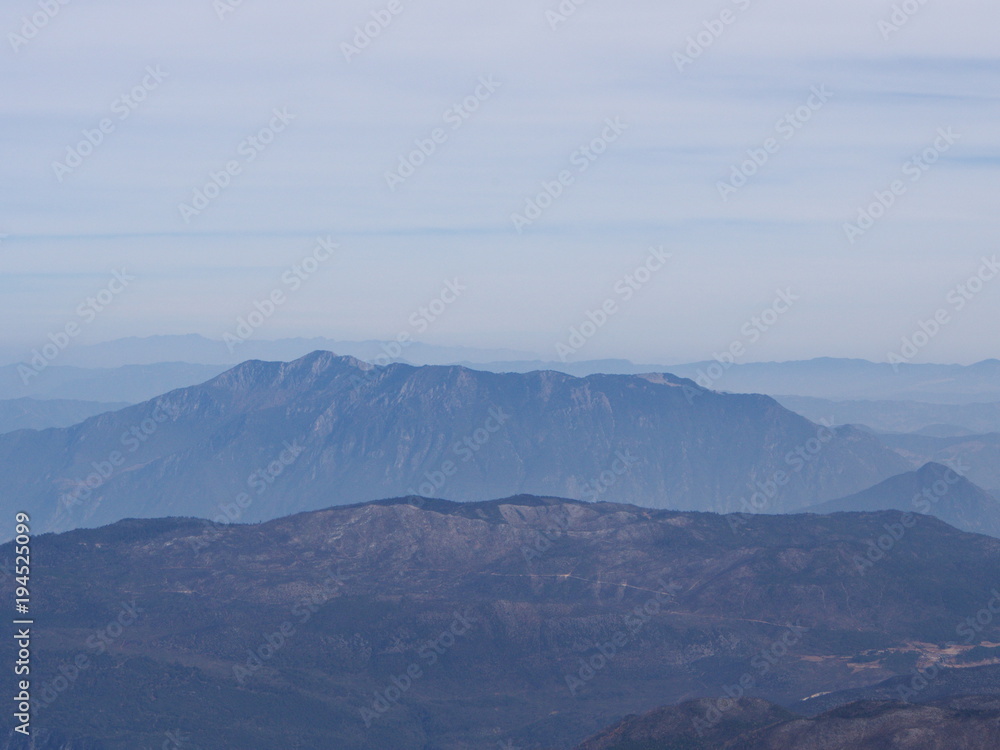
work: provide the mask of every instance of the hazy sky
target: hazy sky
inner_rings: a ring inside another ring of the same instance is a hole
[[[252,332],[257,337],[391,338],[406,332],[428,342],[531,350],[546,358],[609,299],[614,313],[574,356],[673,362],[706,358],[740,342],[744,361],[832,355],[882,359],[943,309],[947,319],[918,349],[913,361],[973,361],[997,355],[1000,279],[974,283],[975,294],[953,291],[998,251],[997,181],[1000,153],[997,5],[986,0],[910,0],[896,27],[890,0],[721,0],[704,3],[589,0],[576,4],[522,0],[483,4],[440,0],[329,3],[316,0],[69,0],[7,0],[0,16],[0,136],[4,145],[0,189],[0,286],[5,339],[36,347],[71,322],[80,325],[79,343],[133,335],[196,332],[219,339],[275,289],[284,295],[274,314]],[[197,213],[180,207],[229,165],[239,172]],[[133,278],[95,315],[77,310],[123,270]],[[292,269],[315,250],[317,236],[332,237],[341,249],[309,274]],[[845,230],[878,193],[892,205],[863,233]],[[643,285],[625,279],[648,259],[653,246],[672,255]],[[406,179],[387,178],[420,142],[429,153]],[[457,280],[464,291],[447,293],[427,329],[412,318]],[[539,216],[525,211],[546,183],[559,194]],[[719,189],[741,163],[751,158],[745,186]],[[752,321],[777,302],[768,325]],[[366,21],[377,36],[354,39]]]

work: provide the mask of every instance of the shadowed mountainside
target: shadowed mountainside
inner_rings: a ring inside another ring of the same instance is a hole
[[[38,727],[119,750],[162,745],[164,732],[180,728],[202,750],[339,747],[407,749],[489,747],[506,738],[520,746],[569,747],[626,716],[697,697],[722,699],[734,685],[747,685],[751,695],[789,706],[815,694],[871,686],[929,663],[952,666],[972,654],[978,663],[997,663],[1000,624],[991,620],[966,643],[960,627],[991,603],[990,582],[1000,579],[1000,540],[963,533],[927,516],[875,564],[863,562],[870,546],[899,516],[893,513],[728,517],[525,497],[482,503],[398,500],[324,510],[250,526],[219,526],[183,519],[124,521],[108,527],[35,538],[35,606],[46,621],[34,640]],[[13,642],[4,642],[0,658],[13,659]],[[68,669],[73,680],[56,681]]]
[[[525,492],[591,500],[598,499],[676,509],[739,511],[758,493],[753,510],[789,511],[854,492],[906,470],[907,463],[861,430],[821,428],[764,396],[717,394],[670,375],[573,377],[559,373],[494,374],[453,367],[369,366],[352,359],[319,352],[291,363],[247,362],[205,383],[63,429],[0,435],[0,463],[7,479],[0,488],[0,508],[31,510],[40,531],[95,526],[127,517],[194,516],[256,522],[325,506],[403,495],[482,500]]]

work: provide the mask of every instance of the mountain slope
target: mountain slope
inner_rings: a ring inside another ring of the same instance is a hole
[[[8,400],[0,400],[0,433],[23,429],[44,429],[52,427],[67,427],[80,422],[92,416],[109,411],[114,411],[127,407],[127,403],[115,403],[69,400],[41,400],[29,398]]]
[[[743,698],[736,703],[714,723],[709,724],[705,718],[713,709],[715,701],[706,699],[687,702],[680,705],[661,708],[639,716],[631,716],[580,744],[575,750],[717,750],[730,740],[754,729],[766,727],[799,718],[787,710],[763,700]]]
[[[873,487],[853,495],[819,504],[806,510],[821,513],[897,510],[906,513],[923,513],[932,515],[962,530],[1000,537],[1000,502],[990,494],[942,464],[928,463],[919,470],[893,477]]]
[[[796,720],[752,732],[723,746],[725,750],[839,750],[846,747],[855,750],[990,750],[995,747],[1000,733],[1000,699],[976,696],[950,699],[939,703],[913,705],[900,703],[858,703],[849,705],[812,719]]]
[[[9,365],[0,367],[0,399],[34,398],[41,399],[61,399],[106,402],[141,402],[173,389],[194,385],[219,374],[225,367],[213,365],[189,364],[181,362],[162,362],[153,364],[91,369],[52,364],[36,374],[25,365]]]
[[[1000,487],[1000,433],[943,437],[916,434],[906,435],[879,435],[879,440],[916,466],[931,462],[960,466],[964,476],[981,487],[990,488]]]
[[[32,510],[41,528],[54,530],[106,523],[125,517],[190,516],[256,521],[321,507],[407,494],[479,500],[525,492],[695,510],[750,510],[788,511],[862,489],[906,469],[906,463],[867,434],[847,427],[833,431],[808,422],[764,396],[717,394],[670,375],[574,377],[559,373],[494,374],[453,367],[369,366],[352,359],[319,352],[291,363],[247,362],[207,382],[62,430],[0,436],[0,463],[8,477],[0,489],[0,508]]]
[[[902,674],[931,658],[944,665],[1000,637],[1000,622],[989,622],[966,644],[957,629],[991,602],[990,583],[1000,579],[1000,541],[959,531],[926,517],[879,564],[866,568],[856,563],[895,515],[751,516],[736,530],[726,517],[526,497],[484,503],[398,500],[319,511],[256,525],[213,526],[186,519],[124,521],[109,527],[34,538],[34,606],[40,618],[32,644],[36,727],[121,750],[162,746],[164,732],[182,729],[201,750],[263,750],[275,747],[415,750],[490,747],[507,738],[516,746],[569,747],[626,716],[699,696],[717,701],[743,683],[759,698],[789,705],[817,692],[862,687]],[[81,654],[87,659],[71,681],[55,681]],[[15,643],[0,641],[0,659],[13,663]],[[0,582],[0,595],[9,596],[14,580]],[[3,545],[0,559],[11,560],[13,547]]]
[[[640,717],[631,717],[582,744],[575,750],[848,750],[994,750],[1000,727],[1000,699],[979,696],[953,698],[938,702],[918,705],[895,702],[858,702],[810,719],[803,719],[765,701],[749,699],[740,700],[716,725],[696,731],[693,725],[706,710],[704,700],[656,710]]]

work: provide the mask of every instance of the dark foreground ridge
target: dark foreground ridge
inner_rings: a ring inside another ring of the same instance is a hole
[[[794,710],[808,696],[861,689],[898,678],[916,687],[909,700],[998,691],[1000,599],[991,587],[1000,579],[1000,540],[964,533],[928,516],[904,532],[876,562],[866,558],[873,542],[894,530],[899,513],[730,517],[531,497],[481,503],[396,500],[311,512],[256,525],[219,526],[192,519],[126,520],[107,527],[35,538],[34,603],[45,618],[35,637],[35,726],[78,743],[55,747],[120,750],[163,746],[169,732],[182,732],[190,748],[268,750],[275,747],[416,750],[479,747],[570,748],[623,717],[695,698],[708,699],[700,726],[724,727],[737,719],[725,709],[727,696],[751,695]],[[1,644],[0,658],[13,660],[12,643]],[[12,559],[12,546],[4,545],[0,559]],[[978,670],[975,681],[953,677]]]
[[[705,701],[695,701],[654,711],[640,717],[631,717],[580,745],[579,750],[993,750],[1000,735],[1000,699],[988,696],[968,696],[920,705],[892,702],[857,702],[809,719],[794,716],[788,711],[762,700],[743,699],[736,703],[718,723],[701,731],[691,728],[712,707]]]

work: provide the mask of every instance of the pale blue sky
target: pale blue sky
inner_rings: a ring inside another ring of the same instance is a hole
[[[84,330],[79,341],[187,331],[218,338],[280,282],[283,272],[310,252],[315,235],[333,235],[344,251],[309,278],[256,334],[265,339],[300,335],[358,339],[394,337],[448,279],[460,278],[469,290],[420,337],[431,343],[527,349],[552,359],[555,344],[611,296],[616,282],[643,262],[651,245],[666,246],[674,257],[580,352],[582,358],[613,356],[660,362],[703,359],[739,340],[742,326],[787,287],[802,299],[745,354],[745,361],[833,355],[883,359],[998,247],[996,192],[1000,147],[996,4],[969,0],[927,4],[886,41],[877,25],[892,14],[893,2],[763,0],[683,4],[589,0],[553,31],[545,15],[560,3],[513,0],[484,7],[452,0],[403,1],[388,27],[348,64],[340,45],[387,3],[247,0],[220,21],[211,0],[73,0],[15,52],[10,38],[40,6],[29,0],[9,0],[0,14],[0,140],[3,144],[0,221],[0,298],[6,339],[32,347],[76,317],[73,310],[124,265],[138,279]],[[997,356],[995,322],[1000,316],[1000,280],[987,285],[921,352],[916,361],[971,361]],[[842,227],[896,179],[907,181],[907,191],[872,229],[851,245]],[[523,234],[515,230],[510,216],[566,168],[575,181]],[[242,171],[204,212],[185,223],[177,207],[234,158]],[[771,136],[781,147],[737,193],[723,202],[717,183]],[[439,126],[446,140],[395,192],[387,187],[385,173]],[[115,125],[102,144],[60,183],[51,166],[106,117]],[[673,54],[728,8],[734,20],[692,65],[679,72]],[[916,183],[904,174],[904,162],[933,144],[941,127],[961,136]],[[296,118],[249,164],[239,144],[271,121],[273,108],[286,108]],[[618,118],[629,126],[584,173],[570,155],[603,132],[607,118]],[[833,96],[788,140],[775,128],[779,119],[808,102],[812,88],[825,86]],[[481,76],[501,84],[456,130],[444,113],[476,91]],[[125,120],[116,97],[143,83],[148,65],[168,75]]]

